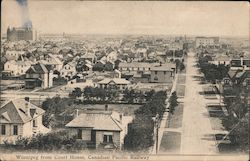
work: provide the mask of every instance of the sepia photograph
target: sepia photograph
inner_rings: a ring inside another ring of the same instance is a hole
[[[58,0],[1,0],[1,48],[0,81],[0,161],[55,161],[78,161],[82,160],[99,161],[133,161],[155,160],[172,161],[249,161],[250,63],[249,43],[250,17],[249,2],[217,1],[154,1]]]

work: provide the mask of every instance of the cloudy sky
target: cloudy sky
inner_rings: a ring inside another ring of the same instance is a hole
[[[91,1],[49,0],[28,0],[28,12],[34,28],[43,33],[61,33],[104,34],[176,34],[220,36],[248,36],[249,32],[249,4],[246,2],[176,2],[175,1],[169,2],[160,1],[156,2],[151,1],[139,1],[135,2],[129,1],[125,2],[103,1]],[[22,10],[16,1],[17,0],[3,0],[2,5],[2,33],[6,33],[7,26],[21,26],[23,17],[21,16]]]

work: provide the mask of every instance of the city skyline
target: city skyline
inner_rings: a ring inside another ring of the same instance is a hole
[[[34,28],[41,33],[58,34],[62,33],[77,34],[109,34],[114,35],[118,34],[131,35],[135,34],[140,35],[189,35],[212,36],[228,36],[245,37],[249,35],[249,6],[244,2],[165,2],[161,1],[157,2],[149,1],[138,1],[134,2],[128,1],[121,2],[107,1],[93,1],[95,2],[85,1],[28,1],[28,12]],[[7,27],[19,27],[22,23],[22,19],[21,15],[22,9],[15,0],[4,1],[2,4],[2,34],[6,33]],[[196,26],[200,26],[198,30]]]

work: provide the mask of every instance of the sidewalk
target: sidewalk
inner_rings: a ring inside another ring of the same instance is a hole
[[[163,117],[160,123],[160,125],[158,131],[158,145],[157,149],[159,150],[163,135],[163,134],[166,129],[166,127],[165,127],[168,120],[168,116],[169,112],[165,111],[163,115]],[[168,109],[170,104],[169,103],[169,99],[171,95],[176,89],[177,82],[178,78],[178,73],[176,73],[175,79],[174,79],[171,91],[168,97],[165,102],[166,102],[166,109]],[[155,138],[153,148],[151,152],[151,154],[156,154],[156,140]],[[154,133],[156,133],[155,129],[154,128]]]

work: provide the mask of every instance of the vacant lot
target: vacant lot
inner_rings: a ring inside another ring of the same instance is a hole
[[[177,132],[164,132],[163,135],[159,151],[160,154],[176,154],[180,153],[181,138],[181,134]]]
[[[225,116],[225,115],[221,107],[219,106],[208,106],[207,108],[209,113],[209,117],[211,124],[213,130],[225,130],[225,129],[222,124],[222,120]]]
[[[180,84],[185,84],[186,80],[186,75],[181,74],[178,76],[178,80],[177,83]]]
[[[177,96],[180,97],[184,97],[185,95],[185,85],[182,85],[178,84],[176,88]]]
[[[174,113],[169,115],[169,121],[166,125],[166,127],[171,128],[178,128],[182,127],[183,110],[183,104],[179,104],[175,109]]]
[[[108,110],[115,110],[113,111],[124,113],[124,115],[134,115],[134,111],[140,107],[142,105],[126,104],[108,104]],[[66,113],[70,113],[74,111],[74,109],[85,110],[104,110],[105,108],[105,104],[89,104],[85,105],[79,104],[81,105],[74,105],[73,108],[72,108]]]

